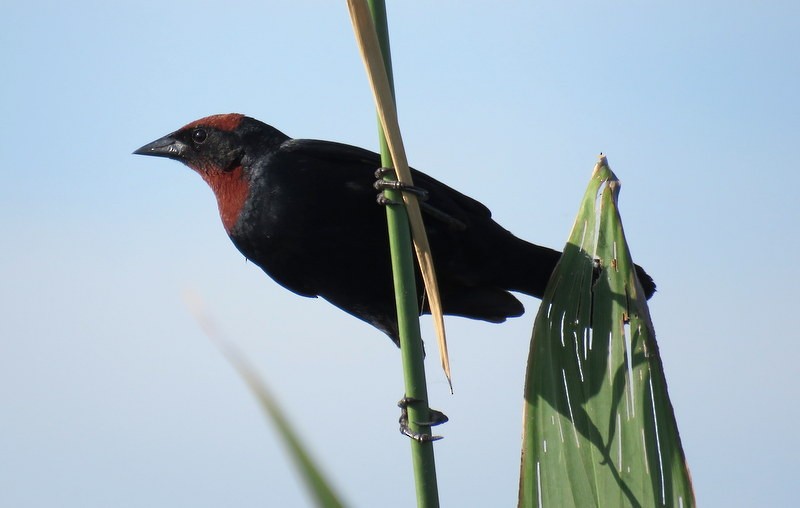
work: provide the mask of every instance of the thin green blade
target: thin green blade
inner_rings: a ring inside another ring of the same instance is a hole
[[[596,166],[563,255],[549,283],[534,326],[525,390],[524,428],[519,499],[519,506],[590,507],[646,506],[691,507],[695,502],[688,472],[643,291],[635,273],[617,209],[618,181],[603,158]]]
[[[245,381],[257,399],[264,412],[273,423],[296,466],[301,477],[306,485],[306,490],[316,506],[327,508],[342,508],[343,504],[310,455],[281,409],[269,391],[265,383],[250,364],[229,345],[219,345],[223,352],[232,365]]]
[[[192,292],[185,295],[187,305],[205,333],[219,349],[246,383],[257,399],[266,416],[273,423],[291,458],[294,462],[306,486],[306,490],[315,505],[324,508],[340,508],[344,505],[309,453],[269,390],[265,382],[242,354],[230,343],[224,339],[206,311],[199,297]]]

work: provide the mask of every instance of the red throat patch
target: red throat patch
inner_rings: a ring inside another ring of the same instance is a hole
[[[242,166],[238,166],[232,170],[225,172],[217,170],[203,171],[198,171],[202,177],[212,189],[216,197],[221,218],[226,231],[230,233],[237,222],[249,193],[249,184],[244,175]]]
[[[192,122],[183,127],[182,129],[190,129],[201,125],[205,127],[209,127],[228,132],[234,131],[239,125],[244,117],[244,115],[236,113],[229,114],[222,114],[209,116]]]

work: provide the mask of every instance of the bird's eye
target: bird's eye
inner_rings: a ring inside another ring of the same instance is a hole
[[[198,144],[202,144],[207,138],[207,133],[203,128],[194,129],[191,135],[193,141]]]

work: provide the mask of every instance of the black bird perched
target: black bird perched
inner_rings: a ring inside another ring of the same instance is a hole
[[[215,193],[223,225],[237,249],[280,284],[294,293],[308,297],[320,297],[381,330],[399,345],[385,213],[375,202],[375,171],[380,165],[380,155],[357,147],[326,141],[293,139],[267,124],[241,114],[224,114],[200,119],[133,152],[137,154],[159,156],[177,160],[199,173]],[[517,238],[494,221],[486,206],[421,172],[412,170],[415,185],[426,191],[427,197],[423,213],[438,277],[444,313],[497,323],[524,313],[523,305],[509,291],[516,291],[541,298],[561,253]],[[648,299],[655,290],[654,282],[640,267],[636,267]],[[426,311],[424,300],[420,298],[421,310]],[[418,276],[419,295],[423,286]]]

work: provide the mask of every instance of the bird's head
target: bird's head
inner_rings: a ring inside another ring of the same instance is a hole
[[[215,194],[224,226],[229,234],[235,225],[249,195],[251,180],[249,172],[253,161],[262,152],[278,145],[288,137],[263,123],[240,114],[221,114],[203,118],[190,123],[179,129],[136,150],[134,154],[164,157],[182,162],[195,171],[206,181]]]
[[[135,151],[134,154],[164,157],[182,162],[202,175],[208,173],[224,173],[233,171],[240,165],[244,150],[241,138],[237,130],[245,117],[240,114],[226,114],[211,116],[192,122],[178,130],[144,146]]]

